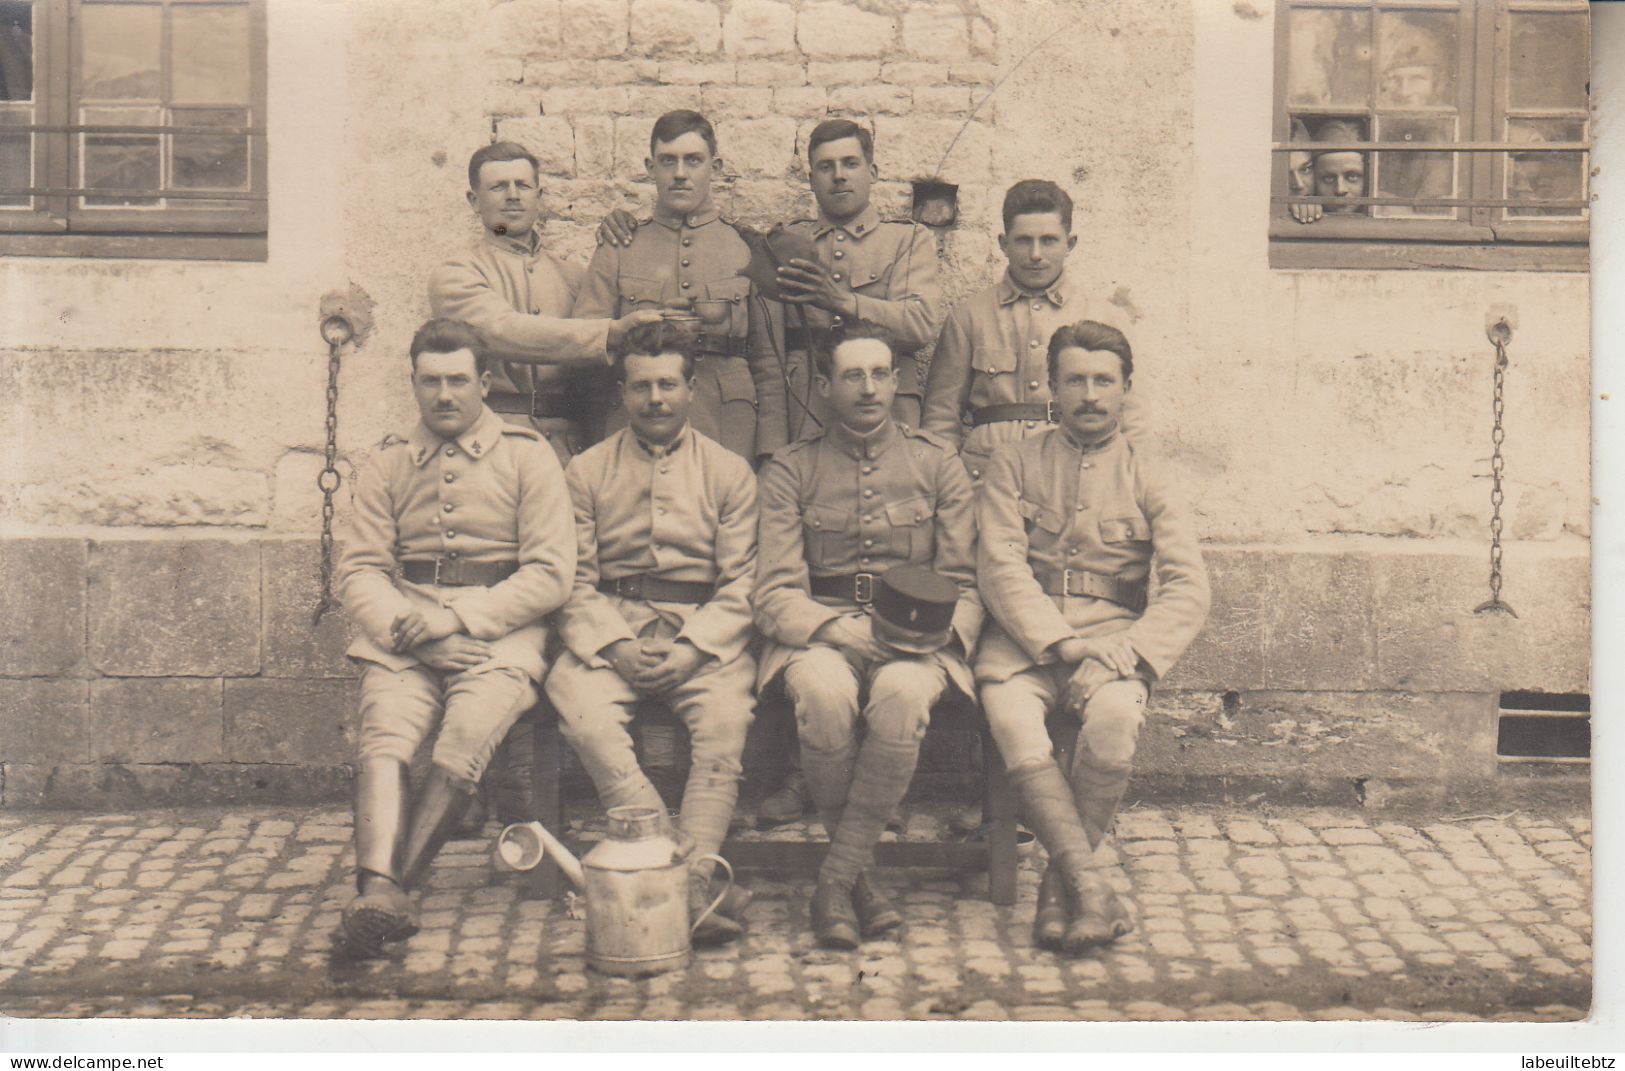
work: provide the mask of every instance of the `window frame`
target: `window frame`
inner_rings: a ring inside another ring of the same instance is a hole
[[[1457,48],[1458,113],[1470,125],[1457,136],[1463,144],[1497,143],[1507,117],[1511,58],[1511,15],[1524,11],[1540,13],[1590,13],[1546,0],[1464,0],[1458,5],[1417,0],[1282,0],[1276,10],[1269,222],[1269,264],[1274,269],[1435,269],[1589,271],[1589,219],[1494,220],[1495,208],[1485,204],[1502,198],[1506,150],[1456,150],[1461,183],[1456,197],[1480,202],[1466,208],[1463,219],[1332,218],[1328,215],[1311,224],[1300,224],[1288,213],[1293,197],[1288,184],[1288,154],[1307,143],[1291,143],[1291,107],[1287,101],[1292,11],[1297,10],[1372,11],[1373,31],[1379,10],[1454,12],[1471,24],[1463,27],[1471,42],[1471,51]],[[1370,153],[1404,151],[1374,140],[1375,130],[1367,125],[1367,163],[1374,176],[1376,162]],[[1582,173],[1582,197],[1589,201],[1589,149]],[[1588,146],[1592,127],[1588,101],[1585,131]]]
[[[31,189],[50,192],[33,194],[36,210],[0,210],[0,256],[266,261],[268,253],[267,36],[265,0],[245,0],[240,6],[247,12],[249,39],[249,125],[227,129],[244,132],[248,142],[248,192],[228,195],[210,192],[158,191],[164,198],[241,201],[241,208],[192,212],[166,207],[131,210],[73,208],[70,203],[77,195],[60,191],[78,188],[76,143],[83,130],[76,128],[80,35],[76,32],[81,10],[98,0],[33,0],[34,71],[34,112],[35,142]],[[193,8],[183,0],[138,0],[128,6]],[[160,61],[166,86],[170,52],[166,18]],[[158,138],[181,131],[177,126],[154,126]],[[0,119],[0,133],[17,128]]]

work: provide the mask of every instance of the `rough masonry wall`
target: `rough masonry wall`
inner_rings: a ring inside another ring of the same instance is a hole
[[[1260,3],[925,0],[279,0],[270,6],[271,253],[268,264],[0,260],[0,614],[0,805],[112,795],[184,798],[339,786],[353,735],[352,685],[336,617],[311,630],[326,354],[315,330],[321,294],[356,283],[376,302],[377,331],[342,361],[339,447],[345,476],[412,416],[404,348],[424,315],[427,272],[479,235],[464,198],[466,156],[494,134],[521,139],[542,159],[546,241],[584,264],[596,222],[613,206],[646,210],[652,193],[641,167],[653,118],[673,106],[699,107],[716,119],[727,171],[717,196],[731,218],[756,226],[812,213],[803,157],[807,131],[827,114],[873,118],[883,212],[905,215],[914,179],[957,184],[959,221],[936,231],[950,300],[995,280],[1001,192],[1017,178],[1049,177],[1074,192],[1079,246],[1069,265],[1129,331],[1161,451],[1186,484],[1206,535],[1217,600],[1209,628],[1172,679],[1146,760],[1172,770],[1192,766],[1187,727],[1230,741],[1212,761],[1245,751],[1292,769],[1312,736],[1324,762],[1419,777],[1483,772],[1493,693],[1505,687],[1577,692],[1588,688],[1587,279],[1538,273],[1270,271],[1266,248],[1273,12]],[[1518,620],[1473,617],[1485,593],[1490,366],[1483,315],[1501,303],[1518,306],[1508,410],[1508,595]]]

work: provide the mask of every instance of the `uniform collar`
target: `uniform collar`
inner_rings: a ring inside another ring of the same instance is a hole
[[[713,201],[708,201],[706,205],[685,215],[667,213],[657,204],[653,213],[653,221],[673,230],[677,230],[685,226],[691,229],[700,227],[720,219],[720,212]]]
[[[646,442],[639,437],[628,426],[627,434],[644,457],[654,460],[664,459],[679,451],[691,435],[692,425],[686,422],[672,442],[664,446],[660,446]]]
[[[1101,453],[1109,449],[1122,440],[1119,423],[1108,435],[1094,443],[1086,445],[1076,442],[1064,426],[1058,425],[1055,430],[1061,442],[1074,452],[1083,455],[1089,455]]]
[[[880,426],[867,435],[861,435],[835,420],[826,433],[826,437],[840,451],[857,460],[869,460],[877,457],[900,437],[895,421],[889,415]]]
[[[540,232],[534,228],[522,238],[505,235],[499,236],[487,231],[485,233],[485,240],[492,245],[507,252],[527,257],[536,255],[541,249]]]
[[[1001,278],[998,285],[998,303],[1003,306],[1012,304],[1019,300],[1042,297],[1058,308],[1064,307],[1065,301],[1064,282],[1066,277],[1063,270],[1049,288],[1041,292],[1029,291],[1015,283],[1007,271]]]
[[[471,427],[455,440],[455,444],[477,461],[490,452],[500,439],[504,421],[487,406],[482,406],[482,414]],[[421,467],[447,442],[420,420],[413,432],[408,439],[413,465]]]
[[[881,222],[877,208],[871,202],[864,210],[851,220],[839,224],[832,221],[820,211],[813,228],[814,238],[820,238],[833,230],[840,230],[854,238],[861,239],[874,231]]]

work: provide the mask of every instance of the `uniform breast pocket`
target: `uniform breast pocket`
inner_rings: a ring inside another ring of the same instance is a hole
[[[1149,522],[1141,515],[1135,514],[1102,519],[1099,523],[1102,542],[1109,544],[1124,544],[1145,543],[1151,541],[1151,528]]]
[[[853,526],[853,515],[851,511],[811,503],[803,509],[803,529],[807,560],[813,564],[823,564],[833,560],[841,541],[848,538]]]
[[[883,297],[888,290],[894,265],[881,261],[879,257],[869,255],[863,246],[858,246],[845,268],[851,289],[867,296]],[[831,269],[836,272],[844,271],[838,260]]]
[[[1059,540],[1065,532],[1066,524],[1064,516],[1057,511],[1032,500],[1024,498],[1019,501],[1019,507],[1029,539],[1038,540],[1038,533],[1042,533],[1051,542]]]
[[[755,385],[747,361],[742,358],[727,357],[723,358],[706,358],[706,364],[715,370],[716,379],[720,401],[724,403],[737,402],[756,403]]]
[[[891,540],[891,553],[915,563],[928,562],[934,555],[933,501],[925,495],[887,505],[885,512],[889,521]]]
[[[705,322],[704,330],[709,333],[724,334],[739,338],[744,338],[748,330],[748,312],[749,280],[736,275],[709,281],[704,284],[705,298],[712,302],[727,302],[725,318],[711,316],[712,309],[697,305],[696,310]],[[714,310],[719,313],[723,311],[720,306]]]
[[[636,309],[655,308],[661,306],[664,281],[656,277],[626,275],[622,274],[618,280],[623,314]]]

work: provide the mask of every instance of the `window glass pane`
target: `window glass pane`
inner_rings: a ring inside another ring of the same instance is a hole
[[[154,6],[95,4],[79,7],[81,54],[79,95],[81,100],[159,99],[161,91],[160,54],[162,8]]]
[[[1294,10],[1289,17],[1288,103],[1294,105],[1366,108],[1371,102],[1370,67],[1370,13],[1362,11]]]
[[[0,189],[29,187],[34,185],[31,148],[32,135],[25,133],[5,133],[5,126],[28,125],[32,120],[32,105],[0,104]],[[26,195],[7,196],[0,193],[0,208],[32,208],[32,198]]]
[[[172,162],[170,188],[190,190],[247,190],[249,183],[249,144],[247,136],[227,135],[177,135],[171,137]],[[247,126],[249,119],[247,109],[184,109],[171,112],[171,125],[203,128]],[[179,199],[174,202],[174,207],[216,207],[241,202],[217,202]]]
[[[1457,68],[1459,18],[1455,13],[1383,12],[1378,17],[1378,105],[1387,108],[1454,108],[1457,104],[1456,72]]]
[[[201,7],[176,9],[171,12],[171,102],[213,104],[248,103],[250,91],[249,19],[247,9],[240,7]]]
[[[1582,201],[1586,199],[1586,177],[1587,153],[1531,152],[1507,153],[1505,196],[1509,199],[1539,201],[1553,200]],[[1555,142],[1584,142],[1587,136],[1585,121],[1580,119],[1508,119],[1507,140],[1515,143],[1537,145]],[[1506,218],[1585,218],[1585,208],[1557,208],[1534,206],[1507,208]]]
[[[1508,97],[1511,108],[1586,108],[1589,73],[1588,15],[1512,14],[1511,19],[1511,57]]]
[[[156,135],[85,134],[80,137],[80,149],[82,184],[87,189],[151,190],[155,192],[161,188],[161,166],[160,137]],[[97,108],[81,110],[81,122],[87,125],[159,125],[161,116],[157,108]],[[127,194],[83,197],[80,202],[87,207],[116,207],[159,206],[159,198]]]
[[[32,11],[30,3],[6,0],[0,3],[0,101],[28,101],[33,99],[33,50]]]
[[[1376,152],[1376,195],[1384,197],[1449,198],[1456,196],[1457,186],[1456,154],[1448,152],[1403,153],[1399,152]],[[1377,139],[1386,142],[1451,142],[1457,140],[1457,120],[1453,117],[1433,117],[1380,115],[1377,124]],[[1456,218],[1458,210],[1440,206],[1380,206],[1373,206],[1373,215],[1380,218]]]

